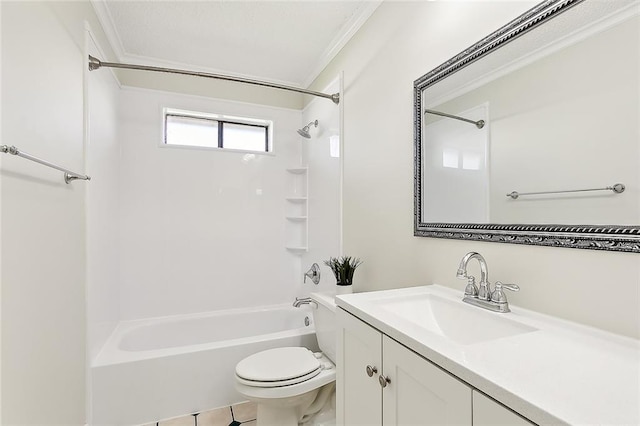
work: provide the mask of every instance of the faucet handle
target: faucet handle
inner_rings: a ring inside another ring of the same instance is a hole
[[[320,268],[318,264],[317,263],[313,263],[310,269],[304,274],[304,278],[303,282],[306,283],[306,279],[308,276],[312,280],[314,284],[318,285],[320,281]]]
[[[477,297],[478,293],[478,289],[475,283],[475,277],[471,276],[469,276],[467,286],[465,287],[465,291],[464,293],[465,297]]]
[[[507,299],[506,296],[502,290],[503,288],[512,291],[516,292],[520,290],[519,286],[515,284],[507,284],[497,281],[495,284],[494,290],[491,295],[491,301],[497,303],[507,303]]]

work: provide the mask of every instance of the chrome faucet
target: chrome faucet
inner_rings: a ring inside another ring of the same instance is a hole
[[[471,296],[483,300],[490,300],[491,294],[490,284],[488,276],[488,269],[487,264],[483,256],[476,252],[469,252],[461,259],[457,272],[456,277],[460,279],[468,279],[468,284],[466,289],[465,287],[465,295]],[[472,258],[478,260],[481,270],[481,274],[479,288],[475,288],[475,277],[467,275],[467,265]]]
[[[310,297],[308,297],[300,298],[296,297],[294,303],[293,301],[293,306],[297,308],[301,307],[303,305],[309,304],[313,304],[317,309],[317,302]]]
[[[494,291],[491,290],[491,285],[489,281],[487,264],[483,256],[476,252],[468,252],[461,260],[457,272],[456,277],[460,279],[468,279],[463,299],[464,302],[496,312],[506,313],[510,311],[507,299],[502,289],[507,289],[513,291],[519,291],[519,286],[512,284],[505,284],[501,282],[496,282]],[[477,259],[480,265],[481,273],[479,288],[475,284],[475,277],[467,275],[467,265],[471,259]]]

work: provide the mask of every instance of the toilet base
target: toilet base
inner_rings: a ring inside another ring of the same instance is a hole
[[[257,403],[257,426],[298,426],[300,420],[303,416],[307,409],[314,401],[318,393],[319,389],[315,389],[301,395],[285,398],[276,398],[270,399],[264,398],[249,398]]]

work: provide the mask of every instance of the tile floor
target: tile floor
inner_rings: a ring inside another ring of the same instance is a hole
[[[196,416],[192,415],[188,415],[181,417],[150,424],[144,426],[238,426],[242,425],[251,426],[255,426],[257,409],[256,404],[251,402],[247,402],[200,413]]]

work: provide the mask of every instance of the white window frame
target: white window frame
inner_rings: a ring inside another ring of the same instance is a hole
[[[166,148],[179,149],[189,149],[219,151],[229,152],[248,153],[260,155],[274,155],[273,132],[273,121],[262,119],[246,117],[189,110],[167,107],[162,108],[162,139],[159,146]],[[187,117],[197,119],[213,120],[222,123],[226,123],[262,127],[266,128],[266,151],[262,151],[243,149],[238,149],[215,146],[208,147],[208,146],[169,144],[166,142],[167,138],[166,131],[167,127],[166,122],[167,115]]]

